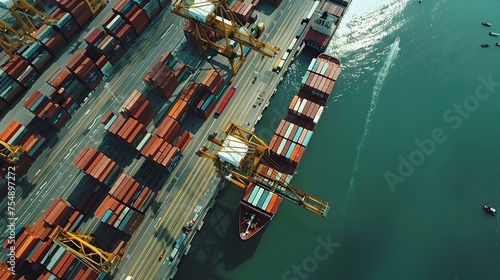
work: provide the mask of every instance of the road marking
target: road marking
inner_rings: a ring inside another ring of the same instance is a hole
[[[88,127],[89,130],[92,129],[92,128],[95,124],[98,119],[103,115],[101,114],[95,118],[90,127]]]

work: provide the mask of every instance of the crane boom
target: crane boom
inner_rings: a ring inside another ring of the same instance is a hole
[[[232,175],[230,181],[236,185],[245,189],[249,182],[255,183],[267,190],[276,193],[311,212],[320,216],[326,217],[329,209],[328,202],[323,201],[312,196],[283,180],[281,176],[277,176],[278,170],[270,174],[261,173],[258,168],[260,164],[264,163],[271,166],[273,162],[268,159],[270,153],[269,148],[266,143],[259,138],[252,132],[241,127],[232,122],[223,133],[227,136],[223,139],[218,139],[215,134],[211,134],[208,138],[209,142],[215,144],[218,151],[223,150],[226,154],[230,153],[229,158],[237,159],[239,160],[222,160],[219,155],[212,154],[206,146],[203,146],[196,154],[211,160],[214,164],[221,177],[225,177],[223,172],[228,172]],[[235,161],[230,164],[229,161]]]
[[[14,0],[14,6],[10,7],[10,11],[19,24],[24,30],[28,34],[33,33],[36,29],[36,27],[30,19],[28,15],[34,15],[39,17],[42,22],[46,24],[51,25],[56,24],[57,20],[43,12],[39,10],[30,4],[25,0]]]
[[[12,58],[15,54],[20,45],[29,45],[36,40],[30,36],[20,33],[16,30],[11,27],[1,20],[0,21],[0,47]]]
[[[94,240],[94,237],[85,234],[69,232],[58,226],[51,232],[49,237],[68,251],[78,258],[93,270],[99,273],[104,272],[110,272],[121,259],[120,255],[107,252],[91,244]]]
[[[267,57],[273,57],[279,52],[279,48],[260,41],[252,36],[246,29],[240,30],[240,26],[236,17],[228,5],[226,0],[197,0],[193,1],[183,0],[177,0],[172,7],[172,13],[176,14],[190,21],[195,27],[195,36],[198,41],[205,44],[199,44],[202,51],[206,51],[206,45],[211,45],[218,49],[222,54],[228,58],[234,73],[236,74],[244,59],[243,51],[241,49],[239,54],[234,52],[233,48],[229,45],[229,41],[232,40],[240,44],[240,46],[245,46]],[[224,37],[226,45],[222,46],[209,40],[202,32],[203,28],[213,31],[218,35]],[[240,59],[237,64],[234,64],[233,59],[239,55]]]
[[[20,146],[14,146],[7,143],[1,140],[0,141],[0,157],[8,163],[11,164],[16,164],[18,161],[22,153],[23,154],[24,153],[24,149]]]

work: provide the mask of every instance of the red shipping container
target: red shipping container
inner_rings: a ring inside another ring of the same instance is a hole
[[[146,13],[143,9],[139,8],[137,8],[137,10],[130,16],[129,21],[133,27],[137,35],[141,34],[141,33],[149,24],[149,22]]]
[[[93,15],[92,14],[88,5],[85,1],[81,1],[78,5],[71,10],[71,13],[80,27],[83,27],[84,24],[91,19]]]

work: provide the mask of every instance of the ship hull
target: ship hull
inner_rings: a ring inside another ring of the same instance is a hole
[[[256,234],[269,223],[272,219],[274,215],[271,215],[258,210],[244,202],[240,202],[240,208],[239,219],[240,223],[239,228],[240,237],[242,240],[246,240],[252,237]]]

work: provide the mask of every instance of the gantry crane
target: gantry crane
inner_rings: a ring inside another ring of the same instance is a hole
[[[85,0],[91,11],[93,15],[95,15],[100,12],[100,10],[104,8],[106,4],[105,4],[104,0]]]
[[[9,164],[16,164],[18,161],[20,157],[24,152],[24,150],[21,146],[17,146],[11,145],[1,140],[0,141],[0,156],[3,160]]]
[[[255,183],[267,190],[275,193],[320,216],[326,217],[329,207],[328,203],[320,200],[289,184],[283,180],[276,179],[277,176],[262,174],[258,171],[258,166],[262,163],[280,172],[279,166],[271,159],[268,145],[252,132],[241,127],[231,122],[224,132],[225,138],[217,138],[216,132],[208,136],[209,142],[215,144],[216,153],[212,153],[207,146],[204,146],[195,154],[213,161],[217,171],[222,178],[227,177],[232,183],[245,189],[249,182]],[[232,163],[221,159],[220,155],[220,151],[232,154]],[[228,171],[231,176],[225,176]]]
[[[12,58],[15,54],[18,48],[22,45],[29,45],[36,40],[29,35],[20,33],[16,30],[11,27],[1,20],[0,21],[0,47]]]
[[[228,58],[234,75],[236,74],[245,58],[242,46],[246,46],[268,57],[273,57],[279,52],[279,48],[270,45],[260,41],[252,36],[245,28],[242,33],[236,17],[228,5],[226,0],[177,0],[172,7],[172,12],[180,16],[189,20],[194,26],[195,36],[198,42],[198,46],[203,52],[207,51],[209,46],[213,46],[223,55]],[[220,36],[224,38],[225,46],[211,41],[205,31],[207,29],[213,31]],[[231,39],[239,44],[239,54],[230,45]],[[234,60],[239,55],[239,59],[235,64]]]
[[[68,232],[59,226],[56,226],[49,236],[54,242],[64,247],[68,251],[78,258],[93,270],[99,273],[106,272],[110,272],[121,259],[122,251],[120,255],[107,252],[91,244],[95,238],[91,236],[79,233]]]
[[[27,0],[13,0],[14,4],[10,8],[9,10],[23,30],[28,34],[32,34],[37,28],[36,27],[31,20],[30,17],[34,16],[39,18],[42,22],[46,24],[51,25],[56,24],[57,20],[34,7],[30,4],[25,1]]]

